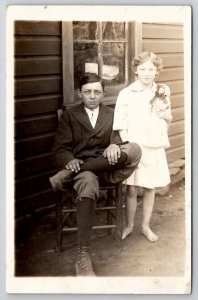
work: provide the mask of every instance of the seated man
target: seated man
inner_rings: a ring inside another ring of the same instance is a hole
[[[104,82],[98,75],[90,73],[85,73],[80,80],[79,97],[82,99],[82,103],[68,110],[63,112],[55,140],[53,149],[57,166],[60,171],[54,176],[49,179],[54,190],[61,189],[64,182],[73,180],[73,187],[76,192],[78,201],[77,214],[78,238],[78,249],[77,258],[75,266],[77,275],[84,276],[95,275],[92,264],[90,254],[90,243],[94,213],[94,202],[99,196],[99,182],[114,183],[120,182],[129,177],[137,166],[141,156],[141,149],[137,144],[131,143],[122,143],[117,131],[112,131],[113,117],[113,109],[102,104],[101,101],[104,95]]]

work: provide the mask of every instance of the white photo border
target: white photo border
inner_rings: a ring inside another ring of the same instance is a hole
[[[188,164],[186,164],[186,186],[187,186],[185,198],[188,199],[186,206],[186,213],[187,233],[186,237],[187,243],[187,258],[186,275],[181,278],[124,278],[116,277],[106,279],[102,278],[69,278],[69,284],[65,282],[65,278],[45,278],[41,277],[33,278],[16,278],[14,275],[14,243],[13,245],[14,238],[13,223],[9,221],[14,219],[13,203],[14,195],[14,186],[11,181],[6,180],[6,238],[7,242],[6,249],[6,254],[7,292],[12,293],[69,293],[114,294],[189,294],[191,282],[191,270],[190,266],[191,256],[191,202],[191,120],[191,101],[186,101],[185,106],[186,112],[186,151]],[[61,6],[37,6],[26,5],[22,6],[11,6],[7,8],[6,33],[7,40],[6,45],[6,63],[7,61],[6,71],[7,75],[6,112],[6,178],[14,178],[13,162],[9,159],[14,158],[14,148],[10,146],[13,141],[14,131],[13,124],[14,110],[13,103],[14,93],[10,86],[13,86],[13,60],[9,59],[13,56],[13,21],[27,19],[28,14],[28,20],[82,20],[86,19],[91,20],[101,20],[110,19],[109,14],[103,13],[109,9],[105,9],[101,15],[98,10],[103,10],[104,6],[97,7],[97,13],[94,17],[94,6],[81,6],[78,11],[74,6],[69,6],[69,13],[63,15]],[[170,14],[174,15],[174,22],[184,22],[185,34],[185,39],[184,43],[185,49],[185,70],[186,74],[185,87],[185,98],[187,95],[188,100],[191,98],[191,67],[189,62],[191,55],[191,38],[190,7],[184,6],[172,7],[166,7],[168,11],[164,13],[163,20],[170,20]],[[136,6],[115,6],[111,8],[112,20],[142,20],[142,7]],[[155,7],[147,6],[144,7],[147,11],[144,21],[149,21],[149,19],[162,21],[161,15],[157,13],[157,4]],[[144,287],[142,290],[142,279],[144,282]],[[131,19],[133,15],[138,17]],[[57,7],[57,12],[54,11]],[[130,9],[133,8],[133,13]]]

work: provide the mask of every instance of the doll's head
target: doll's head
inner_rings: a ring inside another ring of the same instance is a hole
[[[154,53],[150,52],[143,52],[141,53],[135,57],[134,58],[132,62],[132,68],[135,74],[137,73],[137,67],[142,64],[148,61],[151,61],[156,68],[157,70],[157,72],[158,74],[163,67],[163,60],[155,55]]]

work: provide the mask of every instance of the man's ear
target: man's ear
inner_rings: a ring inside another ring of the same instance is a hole
[[[80,89],[78,89],[78,95],[80,99],[82,99],[82,95]]]

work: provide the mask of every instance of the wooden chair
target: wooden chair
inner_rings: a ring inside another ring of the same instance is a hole
[[[97,207],[95,204],[95,212],[101,212],[106,211],[106,220],[105,224],[97,225],[93,226],[93,229],[105,229],[112,230],[114,227],[116,230],[116,239],[121,239],[122,234],[123,218],[123,212],[122,191],[122,183],[107,185],[100,185],[100,191],[106,191],[106,198],[105,205],[101,207]],[[67,222],[67,226],[64,224],[69,220],[70,216],[77,212],[77,208],[73,204],[72,197],[66,197],[66,208],[64,205],[64,195],[68,190],[72,191],[72,186],[67,188],[56,192],[56,217],[57,235],[56,233],[57,240],[57,244],[56,248],[59,253],[62,248],[63,232],[68,232],[77,231],[77,226],[69,226],[69,223],[73,222]],[[57,114],[59,121],[63,110],[58,108]]]
[[[98,212],[106,212],[106,219],[105,223],[93,226],[93,229],[102,229],[111,230],[115,227],[115,233],[116,239],[120,240],[122,235],[123,217],[123,213],[122,190],[122,185],[120,182],[119,184],[104,186],[100,186],[100,192],[105,190],[106,194],[106,198],[105,205],[98,207],[96,201],[95,208],[95,214]],[[57,230],[56,234],[57,242],[56,248],[59,253],[62,249],[63,232],[72,232],[77,231],[77,226],[73,226],[70,218],[72,214],[76,214],[77,208],[71,203],[73,203],[71,198],[67,199],[65,208],[64,203],[64,195],[67,191],[66,189],[56,192],[56,222]]]

